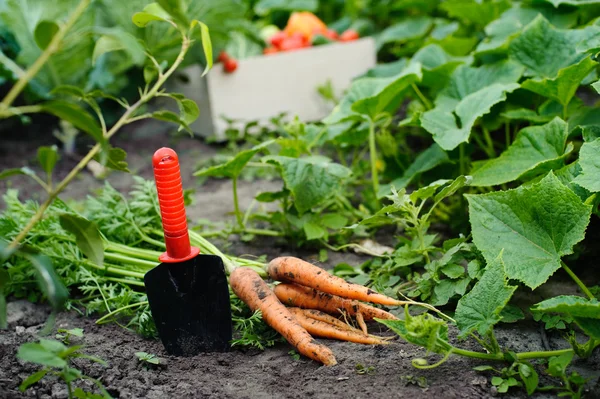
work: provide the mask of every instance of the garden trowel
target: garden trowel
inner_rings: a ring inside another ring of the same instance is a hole
[[[171,148],[161,148],[153,155],[153,165],[165,240],[166,250],[159,258],[162,263],[145,274],[144,280],[150,307],[161,341],[169,354],[183,356],[192,356],[202,352],[223,352],[229,350],[232,337],[232,324],[228,285],[223,262],[219,256],[199,254],[199,249],[190,245],[178,156]]]

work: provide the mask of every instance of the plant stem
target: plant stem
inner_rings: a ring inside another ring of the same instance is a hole
[[[425,97],[416,84],[412,83],[411,86],[419,98],[420,100],[427,110],[432,110],[433,106],[429,100]]]
[[[66,23],[60,27],[46,48],[36,60],[18,80],[4,98],[0,104],[0,109],[7,109],[14,101],[33,77],[35,76],[46,63],[51,56],[53,54],[59,50],[59,47],[66,34],[80,17],[89,5],[91,0],[82,0],[72,13]]]
[[[372,181],[373,188],[376,201],[378,202],[377,198],[379,190],[379,183],[377,167],[377,150],[375,140],[375,123],[372,121],[370,121],[369,132],[369,147],[371,167]]]
[[[542,358],[546,358],[563,355],[564,354],[571,353],[574,351],[571,349],[562,349],[564,350],[544,351],[524,352],[516,354],[517,359],[521,360]],[[453,347],[452,349],[452,353],[466,357],[487,360],[492,360],[501,361],[505,360],[502,353],[494,354],[485,353],[466,350]]]
[[[239,177],[235,176],[232,178],[233,196],[235,214],[238,225],[241,230],[244,230],[244,224],[241,211],[239,206],[239,202],[237,188],[237,184],[238,178]]]
[[[250,234],[261,235],[263,236],[280,237],[284,234],[278,231],[263,229],[246,228],[242,231]]]
[[[466,164],[464,143],[459,144],[459,171],[460,175],[464,176],[466,173]]]
[[[9,249],[15,249],[19,244],[27,235],[32,228],[40,221],[45,211],[50,205],[65,188],[95,156],[103,148],[103,143],[97,143],[88,153],[71,171],[49,194],[47,199],[38,209],[38,210],[25,227],[13,240],[9,245]],[[125,112],[115,124],[104,136],[107,141],[123,126],[128,123],[129,117],[140,107],[154,97],[161,87],[182,62],[189,48],[191,42],[190,39],[184,36],[180,52],[172,66],[163,74],[158,78],[152,89],[142,95],[138,101],[127,108]],[[79,7],[84,3],[88,3],[90,0],[83,0]],[[60,31],[55,36],[59,35]]]
[[[575,282],[579,287],[585,295],[587,295],[590,300],[594,300],[595,298],[594,296],[584,283],[580,280],[568,266],[561,259],[561,265],[563,268],[567,273]]]
[[[96,324],[102,324],[103,321],[108,318],[124,310],[142,306],[147,305],[148,305],[148,301],[142,301],[144,302],[140,302],[128,305],[117,309],[108,313],[102,317],[97,320],[96,319]]]
[[[145,269],[149,269],[154,268],[157,264],[159,260],[152,261],[141,259],[134,258],[121,254],[105,252],[104,257],[108,260],[124,263],[128,265],[133,265],[138,266]]]
[[[492,158],[494,158],[497,156],[494,148],[494,144],[489,132],[489,130],[484,126],[482,126],[483,135],[487,145],[487,149],[486,153]]]
[[[510,125],[507,121],[505,124],[505,142],[506,148],[507,150],[510,145],[512,140],[511,141],[511,136]]]

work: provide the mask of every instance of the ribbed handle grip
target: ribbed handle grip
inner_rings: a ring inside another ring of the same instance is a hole
[[[153,157],[153,165],[165,240],[166,247],[167,251],[158,258],[163,262],[170,263],[185,261],[192,258],[199,253],[198,249],[190,246],[185,209],[183,192],[179,162],[178,157],[175,151],[169,148],[163,147],[156,151]]]

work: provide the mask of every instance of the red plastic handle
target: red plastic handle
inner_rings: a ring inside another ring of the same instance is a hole
[[[174,263],[188,260],[199,254],[199,249],[195,247],[191,247],[188,232],[179,162],[178,157],[174,150],[164,147],[156,151],[153,156],[153,164],[155,180],[157,189],[166,247],[166,252],[159,257],[159,260],[164,263]]]

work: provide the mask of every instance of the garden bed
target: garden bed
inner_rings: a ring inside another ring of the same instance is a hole
[[[335,353],[339,365],[326,368],[305,358],[296,359],[290,352],[294,348],[281,342],[263,351],[255,349],[241,350],[235,348],[229,353],[200,355],[189,358],[169,357],[158,340],[148,340],[113,323],[102,325],[95,324],[96,317],[83,317],[72,311],[58,314],[55,329],[83,328],[83,338],[73,338],[71,344],[84,344],[84,352],[104,359],[109,365],[105,367],[77,358],[73,364],[86,374],[101,381],[112,396],[123,398],[200,397],[241,398],[285,398],[306,397],[329,398],[351,397],[356,398],[410,397],[415,398],[484,398],[496,396],[488,374],[475,371],[471,367],[489,363],[454,356],[438,368],[420,371],[411,365],[411,359],[425,357],[425,350],[397,338],[389,346],[379,347],[323,340]],[[18,391],[19,383],[40,367],[16,360],[15,354],[20,344],[36,340],[36,335],[42,328],[50,312],[49,307],[11,298],[8,309],[9,329],[0,333],[0,397],[66,398],[66,385],[52,378],[46,378],[23,394]],[[168,126],[156,122],[136,126],[117,137],[114,144],[127,150],[130,169],[142,177],[151,178],[150,156],[158,146],[172,146],[180,155],[184,186],[194,187],[193,170],[200,158],[214,155],[216,150],[198,140],[183,136],[173,137]],[[206,218],[216,221],[231,217],[231,183],[218,180],[210,180],[194,192],[195,202],[187,208],[190,219]],[[504,326],[497,329],[498,343],[518,352],[564,348],[565,343],[556,332],[549,332],[526,323],[517,330]],[[0,145],[2,168],[34,165],[37,146],[52,141],[46,136],[35,140],[6,139]],[[228,244],[228,252],[237,255],[266,255],[270,258],[281,255],[295,255],[317,263],[318,253],[270,244],[270,240],[257,240],[250,244],[239,242],[234,236]],[[587,386],[587,397],[600,397],[600,353],[596,352],[590,359],[574,361],[573,369],[591,379]],[[81,199],[104,183],[85,171],[68,189],[61,198]],[[273,190],[281,184],[276,181],[239,182],[240,198],[253,198],[257,192]],[[330,252],[328,261],[319,265],[329,268],[344,262],[356,267],[368,258],[351,253]],[[562,273],[558,273],[542,289],[565,293],[573,292],[573,286]],[[12,179],[11,187],[16,188],[27,198],[35,198],[38,192],[26,178]],[[115,188],[126,191],[132,183],[131,175],[115,172],[108,179]],[[141,351],[154,354],[165,360],[163,365],[149,366],[139,361],[134,353]],[[63,158],[56,168],[57,178],[62,177],[76,161]],[[545,294],[539,290],[529,298],[523,294],[519,300],[536,302]],[[372,330],[385,334],[384,327],[372,322]],[[525,392],[516,392],[502,397],[525,397]],[[535,393],[533,398],[554,397],[554,394]],[[6,191],[7,181],[0,181],[0,191]],[[242,200],[241,207],[245,209],[250,203]]]

